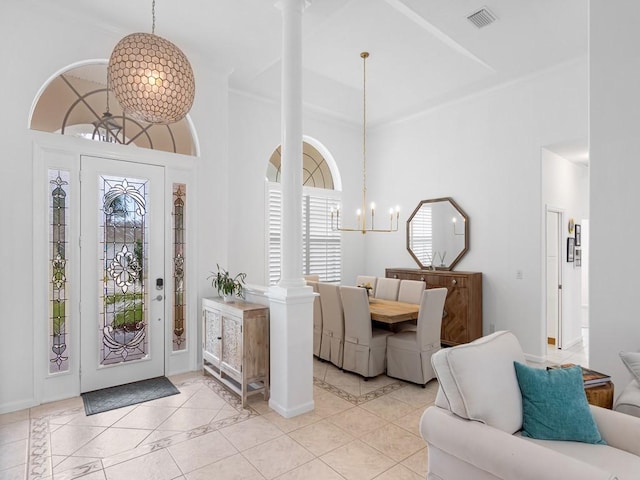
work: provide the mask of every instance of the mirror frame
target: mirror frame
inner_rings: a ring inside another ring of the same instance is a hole
[[[420,268],[429,270],[431,269],[447,271],[451,271],[462,258],[469,251],[469,217],[459,205],[450,197],[443,197],[441,198],[422,200],[417,206],[406,222],[406,249],[419,266]],[[433,267],[430,265],[423,265],[422,263],[412,251],[410,247],[410,222],[424,204],[440,202],[445,202],[445,201],[450,203],[452,207],[456,209],[464,220],[465,228],[465,244],[463,249],[458,255],[448,266],[444,267],[439,266]]]

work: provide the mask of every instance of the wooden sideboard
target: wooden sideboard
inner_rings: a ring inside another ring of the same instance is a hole
[[[469,342],[482,336],[482,273],[396,268],[387,268],[385,272],[386,277],[393,278],[425,281],[428,288],[446,287],[448,292],[445,304],[441,332],[441,343],[450,346]]]
[[[269,396],[269,307],[238,300],[228,303],[219,298],[202,298],[203,340],[203,368],[234,391],[239,394],[244,407],[248,395],[263,393],[265,401]]]

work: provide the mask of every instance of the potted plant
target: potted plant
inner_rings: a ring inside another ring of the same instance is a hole
[[[224,298],[225,302],[232,302],[234,296],[244,298],[244,289],[246,273],[238,273],[236,276],[232,277],[229,272],[217,264],[218,273],[212,273],[210,277],[212,280],[212,286],[217,289],[218,295]]]

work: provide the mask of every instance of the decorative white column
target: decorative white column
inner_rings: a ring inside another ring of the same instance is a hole
[[[302,275],[302,72],[302,15],[304,8],[309,2],[305,0],[281,0],[275,5],[282,10],[283,26],[282,69],[282,181],[281,281],[269,290],[270,308],[270,397],[269,406],[283,416],[288,418],[313,410],[313,370],[312,349],[313,327],[313,293],[311,287],[307,287]]]

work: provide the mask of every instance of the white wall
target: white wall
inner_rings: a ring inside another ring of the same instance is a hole
[[[640,195],[638,184],[640,177],[640,136],[637,129],[640,124],[640,90],[637,85],[640,74],[640,31],[637,27],[637,19],[640,15],[640,3],[635,0],[617,0],[613,9],[610,1],[590,0],[590,161],[591,175],[590,196],[591,200],[590,235],[590,365],[595,369],[612,375],[617,395],[631,378],[618,356],[619,351],[640,351],[640,328],[638,267],[640,263],[640,251],[635,244],[640,235],[640,224],[637,220]]]
[[[457,270],[483,272],[484,334],[489,333],[491,324],[497,329],[511,329],[516,334],[530,358],[542,359],[545,350],[542,284],[543,227],[540,150],[542,146],[569,139],[587,137],[587,66],[585,58],[512,84],[435,109],[413,119],[377,129],[372,133],[368,149],[371,167],[369,195],[380,205],[401,204],[404,221],[420,200],[448,196],[453,197],[470,217],[470,250],[457,266]],[[417,267],[406,250],[405,232],[402,228],[397,234],[367,237],[367,264],[371,273],[382,275],[385,267]],[[516,270],[523,270],[523,280],[515,280]]]
[[[575,235],[568,232],[568,222],[571,217],[579,225],[582,220],[589,217],[588,204],[588,167],[574,163],[548,150],[543,148],[541,153],[542,161],[542,204],[561,209],[564,214],[564,223],[561,228],[562,272],[562,348],[567,348],[581,341],[582,313],[582,267],[577,267],[575,262],[566,262],[566,239]]]

